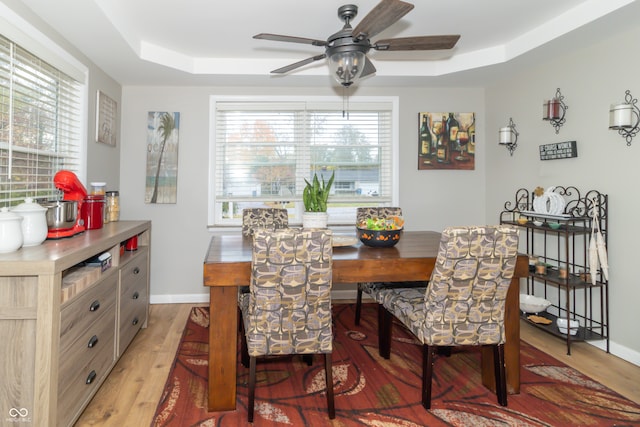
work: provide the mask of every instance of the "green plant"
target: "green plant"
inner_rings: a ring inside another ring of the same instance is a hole
[[[327,202],[332,184],[335,176],[335,172],[333,172],[329,180],[325,183],[324,176],[320,182],[316,173],[311,183],[306,178],[305,181],[306,185],[303,191],[303,201],[306,212],[327,212]]]

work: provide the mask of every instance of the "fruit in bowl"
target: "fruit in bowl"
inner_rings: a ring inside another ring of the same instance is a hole
[[[387,218],[367,218],[360,221],[357,225],[358,228],[370,230],[395,230],[402,229],[404,224],[403,218],[399,216],[392,216]]]
[[[356,228],[358,237],[365,245],[373,247],[392,247],[399,241],[403,231],[404,220],[399,215],[387,218],[370,218],[363,220],[358,223]]]

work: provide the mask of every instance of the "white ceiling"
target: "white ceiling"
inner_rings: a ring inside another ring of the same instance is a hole
[[[107,73],[123,85],[189,85],[212,84],[237,85],[326,85],[330,83],[326,61],[319,61],[282,76],[269,75],[272,70],[324,52],[324,47],[252,39],[253,34],[265,32],[324,40],[343,27],[336,10],[350,0],[235,0],[230,1],[202,0],[23,0],[21,1]],[[634,25],[640,16],[639,0],[410,0],[416,7],[399,21],[372,39],[447,34],[461,34],[460,41],[451,52],[383,52],[371,51],[368,55],[378,70],[376,74],[362,81],[361,85],[412,84],[429,81],[455,85],[482,84],[510,66],[524,66],[539,54],[566,52],[606,37],[613,29]],[[353,22],[354,26],[377,4],[379,0],[351,0],[360,10]]]

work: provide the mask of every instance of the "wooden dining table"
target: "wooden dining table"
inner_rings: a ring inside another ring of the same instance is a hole
[[[210,312],[208,369],[208,411],[236,410],[236,401],[238,320],[237,305],[238,287],[250,285],[252,243],[250,238],[243,237],[240,233],[221,233],[213,235],[204,261],[203,284],[209,288],[210,296],[209,306]],[[405,231],[400,240],[393,248],[374,248],[363,245],[359,242],[351,246],[333,247],[333,283],[355,284],[361,282],[395,282],[428,280],[435,263],[441,233],[430,231]],[[519,313],[519,278],[526,277],[528,270],[528,257],[520,255],[507,297],[505,317],[505,331],[506,335],[505,352],[507,384],[509,394],[520,393],[520,336]],[[496,390],[492,349],[482,351],[482,383],[491,390]]]

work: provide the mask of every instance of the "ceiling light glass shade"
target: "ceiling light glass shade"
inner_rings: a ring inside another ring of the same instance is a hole
[[[347,87],[359,79],[360,75],[361,75],[366,61],[364,53],[359,51],[354,51],[350,52],[337,52],[330,56],[329,63],[330,72],[339,83],[344,86]]]

